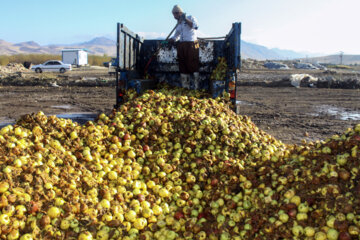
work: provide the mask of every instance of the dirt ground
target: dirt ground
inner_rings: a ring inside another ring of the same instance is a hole
[[[254,123],[260,128],[286,143],[300,143],[302,139],[309,141],[323,140],[335,134],[340,134],[350,127],[360,122],[360,90],[338,89],[292,88],[291,87],[281,88],[259,87],[239,87],[239,99],[243,101],[240,107],[240,114],[251,116]]]
[[[278,87],[244,86],[238,86],[238,95],[240,114],[250,116],[257,126],[285,143],[294,143],[298,144],[304,139],[308,141],[323,140],[335,134],[340,134],[350,127],[360,122],[360,89],[341,89]],[[51,87],[45,86],[0,86],[0,127],[19,119],[21,115],[42,111],[46,114],[53,115],[68,113],[90,113],[94,114],[109,113],[115,103],[115,88],[110,86],[94,87],[84,87],[74,86],[70,87],[60,86]],[[248,80],[266,78],[267,73],[256,71],[243,74]],[[287,74],[282,71],[266,81],[282,78]]]

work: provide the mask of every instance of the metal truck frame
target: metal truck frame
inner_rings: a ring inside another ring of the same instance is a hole
[[[117,54],[115,63],[116,67],[116,105],[113,107],[118,108],[124,101],[124,94],[128,89],[133,88],[139,93],[147,89],[152,89],[156,88],[157,84],[164,82],[172,86],[181,87],[180,80],[180,75],[178,66],[176,46],[168,44],[164,44],[162,40],[145,40],[137,34],[132,32],[121,23],[117,23],[117,41],[116,50]],[[231,99],[235,106],[234,110],[236,113],[236,101],[237,91],[236,83],[240,74],[241,62],[240,46],[241,38],[241,23],[233,23],[230,31],[224,38],[213,38],[199,39],[200,51],[200,88],[205,89],[210,92],[213,98],[220,96],[224,90],[230,93]],[[221,81],[210,80],[210,75],[217,65],[220,57],[225,58],[227,65],[226,79]],[[149,63],[155,52],[158,52],[157,56]],[[151,78],[145,79],[145,74]]]

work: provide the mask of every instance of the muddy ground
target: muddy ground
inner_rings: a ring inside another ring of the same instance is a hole
[[[335,134],[340,134],[350,127],[360,122],[360,89],[354,89],[297,88],[287,87],[238,86],[238,95],[240,114],[249,115],[258,127],[286,143],[299,143],[304,139],[308,141],[323,140]],[[21,115],[42,111],[46,114],[53,115],[68,113],[87,113],[98,114],[103,112],[109,113],[115,103],[115,91],[113,86],[90,87],[82,86],[56,86],[0,86],[0,126],[20,118]],[[277,81],[285,78],[290,73],[282,71],[269,73],[265,71],[245,71],[240,82],[261,81],[258,79],[266,79],[266,81]]]

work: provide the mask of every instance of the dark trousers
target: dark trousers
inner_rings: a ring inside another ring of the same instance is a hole
[[[190,74],[199,71],[199,44],[196,40],[196,42],[182,42],[178,43],[177,48],[177,54],[179,63],[179,67],[180,73],[186,74]]]

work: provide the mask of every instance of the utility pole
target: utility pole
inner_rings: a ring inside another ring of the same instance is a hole
[[[340,52],[340,65],[344,64],[343,63],[343,53],[345,52],[341,51]]]

